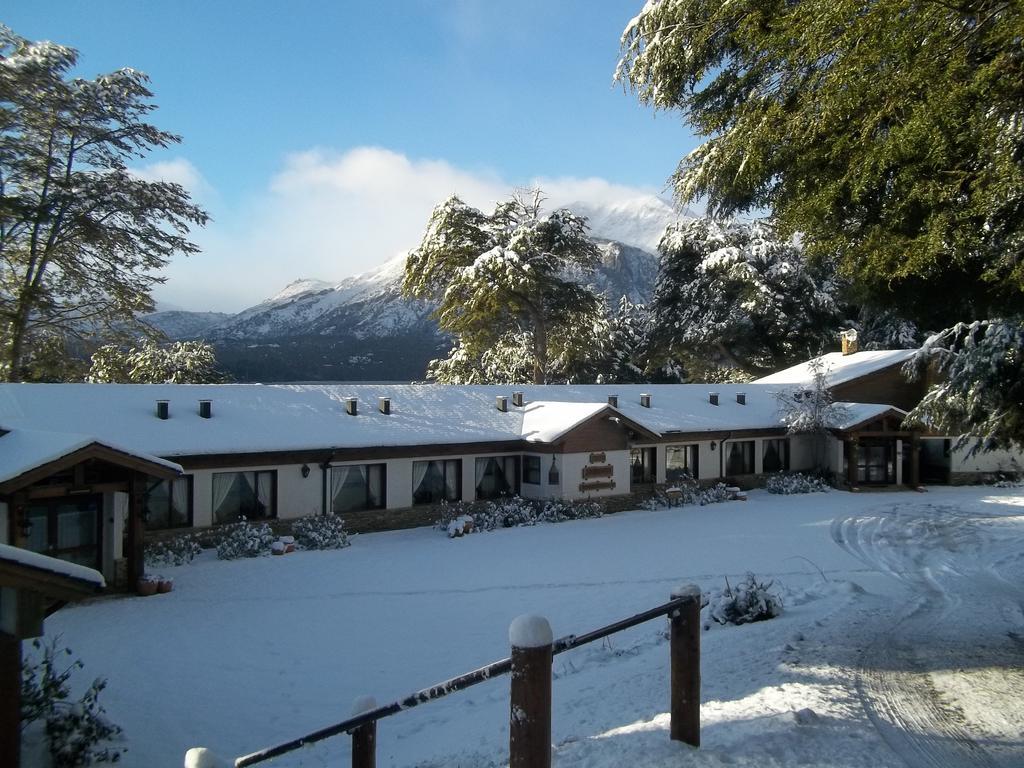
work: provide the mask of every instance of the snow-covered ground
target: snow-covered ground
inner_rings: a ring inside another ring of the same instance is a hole
[[[428,529],[357,536],[349,549],[225,563],[205,555],[193,564],[163,571],[175,579],[175,592],[149,598],[108,598],[65,609],[47,621],[47,635],[58,635],[86,662],[85,673],[110,678],[103,699],[112,718],[126,729],[128,766],[179,767],[186,748],[200,744],[230,758],[290,739],[347,717],[357,696],[372,695],[381,704],[508,654],[508,625],[518,614],[546,615],[556,636],[585,631],[665,601],[674,586],[691,581],[710,591],[750,571],[774,580],[785,601],[785,614],[772,621],[737,627],[712,627],[703,634],[702,748],[698,751],[668,739],[668,647],[662,619],[555,658],[553,733],[556,766],[781,766],[1024,765],[1024,613],[1024,490],[941,488],[929,492],[774,496],[755,491],[749,501],[660,511],[635,511],[597,519],[477,534],[454,540]],[[507,761],[508,679],[501,678],[386,719],[378,726],[379,766],[491,766]],[[339,737],[268,764],[288,766],[346,765],[350,740]]]

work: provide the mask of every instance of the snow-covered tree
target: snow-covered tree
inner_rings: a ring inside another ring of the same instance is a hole
[[[958,445],[977,451],[1024,446],[1024,317],[1013,317],[958,324],[930,337],[906,367],[911,375],[924,376],[931,368],[938,380],[908,417],[908,421],[921,423],[941,433],[961,435]]]
[[[71,76],[79,57],[75,50],[52,42],[30,42],[0,24],[0,358],[4,377],[15,382],[27,377],[27,357],[41,335],[57,333],[67,337],[104,335],[134,324],[139,313],[153,310],[150,288],[163,280],[157,273],[175,253],[193,253],[199,249],[186,238],[191,225],[204,225],[208,216],[179,184],[144,180],[130,171],[128,164],[153,150],[178,142],[178,136],[159,130],[144,119],[154,109],[146,75],[127,68],[89,80]]]
[[[655,344],[662,356],[708,362],[759,376],[813,356],[829,343],[841,320],[836,297],[837,287],[827,266],[808,263],[796,241],[779,239],[772,224],[765,219],[749,223],[723,222],[702,218],[670,226],[660,244],[661,262],[652,305]]]
[[[776,393],[779,417],[791,434],[811,435],[814,439],[814,453],[816,469],[825,470],[826,438],[830,430],[840,426],[849,419],[849,409],[844,405],[834,401],[828,382],[829,371],[821,357],[810,360],[807,365],[811,375],[811,382],[806,387],[789,387]]]
[[[225,376],[218,371],[215,352],[211,344],[198,341],[184,341],[162,346],[148,340],[142,346],[124,349],[115,345],[103,345],[92,355],[91,366],[85,381],[92,383],[216,383],[225,381]]]
[[[570,332],[580,316],[591,316],[600,302],[593,291],[563,275],[570,266],[593,271],[599,260],[599,251],[587,235],[586,220],[563,208],[546,214],[542,210],[543,196],[537,190],[520,193],[498,204],[490,216],[453,196],[435,208],[420,246],[408,256],[402,292],[408,297],[437,301],[439,305],[434,315],[442,329],[457,336],[461,355],[484,350],[511,333],[529,333],[534,382],[546,382],[554,340]]]

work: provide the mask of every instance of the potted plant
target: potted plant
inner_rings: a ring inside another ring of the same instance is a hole
[[[141,596],[151,596],[157,593],[159,585],[159,581],[153,577],[149,576],[143,576],[138,581],[136,586],[137,594]]]

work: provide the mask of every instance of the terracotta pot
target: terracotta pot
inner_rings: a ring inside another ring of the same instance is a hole
[[[168,593],[172,591],[174,583],[172,579],[161,579],[158,583],[157,593]]]
[[[140,579],[137,583],[137,594],[141,596],[151,596],[157,593],[159,585],[159,582],[147,579]]]

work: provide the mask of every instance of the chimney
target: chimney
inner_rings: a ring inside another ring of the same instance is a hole
[[[642,407],[649,408],[651,407],[651,395],[646,393],[640,395],[640,404]]]
[[[514,392],[512,395],[512,402],[513,406],[520,407],[524,406],[524,396],[523,392]]]
[[[607,399],[610,406],[617,408],[618,406],[618,399],[617,395],[609,395]]]
[[[736,393],[736,402],[741,405],[746,405],[746,393],[738,392],[740,393]]]
[[[212,417],[212,400],[205,399],[203,400],[199,400],[199,414],[201,418],[208,419]]]
[[[714,406],[719,406],[719,393],[715,392],[711,392],[709,395],[709,403]]]
[[[841,341],[842,356],[853,354],[859,351],[858,334],[855,329],[848,329],[840,333]]]
[[[167,420],[169,417],[169,400],[156,400],[156,415],[158,419]]]
[[[381,414],[389,415],[391,411],[391,399],[388,397],[379,397],[379,409]]]
[[[496,396],[496,406],[498,411],[505,412],[508,410],[508,401],[507,397],[503,396]]]
[[[345,409],[347,414],[352,416],[356,416],[358,411],[358,402],[357,398],[353,397],[349,397],[345,399]]]

